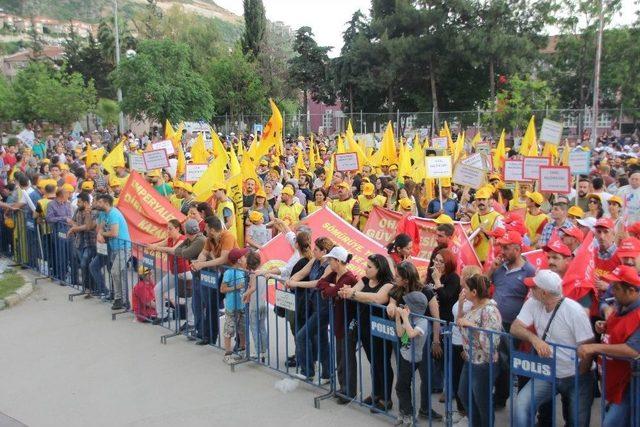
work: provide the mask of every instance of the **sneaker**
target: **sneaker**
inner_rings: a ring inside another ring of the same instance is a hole
[[[234,364],[235,362],[234,358],[232,353],[228,354],[225,354],[223,358],[223,362],[229,365]]]
[[[466,420],[466,414],[461,412],[454,412],[452,416],[452,421],[454,424],[459,423],[463,420]]]
[[[330,384],[331,380],[330,378],[321,377],[320,380],[320,385],[325,385]]]
[[[111,305],[111,310],[122,310],[124,307],[122,300],[123,299],[115,299],[112,306]]]
[[[468,418],[465,416],[461,416],[456,422],[455,417],[453,422],[454,424],[467,425],[468,423]]]
[[[265,363],[267,355],[266,352],[261,352],[260,355],[260,359],[262,363]]]
[[[242,350],[238,353],[233,353],[233,356],[232,356],[235,361],[239,361],[244,359],[244,350]]]
[[[195,345],[201,346],[208,345],[209,343],[209,341],[205,339],[199,339],[195,341]]]
[[[395,426],[402,426],[406,425],[411,426],[413,425],[413,420],[411,416],[407,415],[399,415],[397,419],[396,420]]]
[[[313,381],[313,377],[310,377],[302,373],[293,373],[292,376],[302,381]]]
[[[295,356],[291,356],[286,360],[285,365],[286,367],[293,368],[297,366],[297,362]]]

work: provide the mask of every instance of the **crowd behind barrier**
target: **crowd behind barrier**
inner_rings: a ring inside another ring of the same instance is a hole
[[[467,326],[412,313],[413,309],[425,311],[428,301],[413,292],[404,295],[404,304],[393,304],[395,310],[406,310],[408,322],[389,318],[390,306],[342,299],[339,303],[331,302],[315,289],[291,288],[281,279],[255,273],[256,266],[249,263],[185,272],[181,257],[150,250],[148,246],[123,240],[86,251],[70,236],[68,224],[38,222],[27,212],[19,209],[0,225],[0,252],[16,263],[73,289],[70,300],[77,296],[96,297],[108,301],[122,297],[123,307],[113,313],[113,317],[133,311],[138,321],[153,323],[169,330],[162,340],[177,336],[225,350],[225,360],[233,367],[243,363],[255,363],[303,381],[323,393],[314,400],[318,408],[321,399],[336,397],[339,404],[354,403],[405,424],[443,422],[449,426],[459,421],[455,414],[465,412],[469,425],[492,426],[507,422],[511,425],[536,425],[536,411],[539,425],[560,425],[563,418],[571,426],[600,425],[608,398],[604,383],[609,372],[603,360],[632,365],[630,384],[622,399],[631,409],[631,417],[620,425],[640,426],[640,385],[638,361],[600,357],[583,371],[575,347],[550,343],[551,357],[543,357],[525,349],[520,341],[505,331]],[[505,415],[495,404],[494,389],[496,382],[505,371],[509,397]],[[560,351],[572,362],[575,374],[569,379],[557,377]],[[537,411],[531,403],[546,393],[563,395]],[[591,418],[592,405],[599,405],[596,418]]]

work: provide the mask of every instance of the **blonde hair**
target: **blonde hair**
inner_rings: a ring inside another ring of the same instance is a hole
[[[468,265],[464,267],[463,267],[461,271],[461,279],[467,279],[472,276],[477,274],[481,274],[483,273],[482,269],[478,266],[474,265]]]

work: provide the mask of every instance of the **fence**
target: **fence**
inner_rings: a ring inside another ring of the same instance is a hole
[[[607,407],[607,390],[602,388],[603,398],[594,399],[599,384],[607,383],[608,363],[581,369],[576,348],[550,343],[553,357],[543,358],[523,350],[520,343],[506,332],[472,327],[461,328],[438,319],[416,314],[409,315],[413,333],[402,334],[394,320],[400,306],[360,302],[351,298],[329,298],[313,286],[292,288],[279,278],[228,267],[189,272],[184,259],[132,242],[115,239],[95,247],[83,246],[66,223],[47,224],[34,220],[28,212],[16,211],[6,215],[0,230],[0,254],[12,257],[16,264],[35,271],[73,289],[69,299],[82,295],[101,298],[105,301],[122,298],[123,306],[113,311],[112,320],[133,310],[139,321],[152,322],[168,330],[161,341],[180,336],[224,350],[232,370],[245,363],[254,363],[305,382],[320,392],[314,402],[319,409],[321,400],[333,397],[341,404],[351,404],[369,409],[374,414],[392,418],[402,417],[409,424],[423,418],[430,424],[441,420],[450,427],[464,410],[470,425],[535,425],[536,415],[539,425],[556,425],[562,416],[568,426],[589,426],[592,409],[596,415],[593,423],[601,422],[615,410]],[[628,364],[629,383],[618,407],[627,405],[628,415],[619,425],[640,426],[640,366],[637,360],[616,359],[617,363]],[[572,361],[574,375],[559,378],[556,372],[561,353],[563,359]],[[495,406],[502,392],[509,408],[503,411]],[[600,355],[600,360],[614,360]]]
[[[309,132],[331,135],[345,131],[350,119],[355,133],[366,134],[380,134],[390,120],[397,135],[412,136],[417,133],[423,136],[431,135],[447,121],[453,133],[465,130],[471,137],[479,130],[484,135],[497,135],[503,127],[510,131],[515,125],[522,135],[532,114],[539,126],[545,117],[563,123],[565,136],[580,136],[585,130],[590,132],[593,125],[592,111],[588,109],[554,109],[536,110],[507,115],[491,110],[447,111],[435,112],[406,112],[396,111],[384,113],[353,112],[353,114],[334,109],[329,109],[322,113],[312,113],[305,115],[303,111],[292,114],[283,113],[284,134],[294,136],[302,134],[305,120]],[[598,133],[619,134],[628,135],[636,130],[640,109],[620,109],[601,109],[597,121]],[[211,123],[217,130],[227,135],[232,132],[245,134],[260,130],[269,118],[269,114],[243,114],[236,116],[214,116]]]

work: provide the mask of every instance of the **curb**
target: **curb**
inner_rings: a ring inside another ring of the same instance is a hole
[[[18,272],[25,280],[28,283],[26,283],[11,294],[3,299],[0,299],[0,310],[12,307],[18,304],[24,300],[30,295],[34,292],[34,286],[30,278],[25,275]]]

